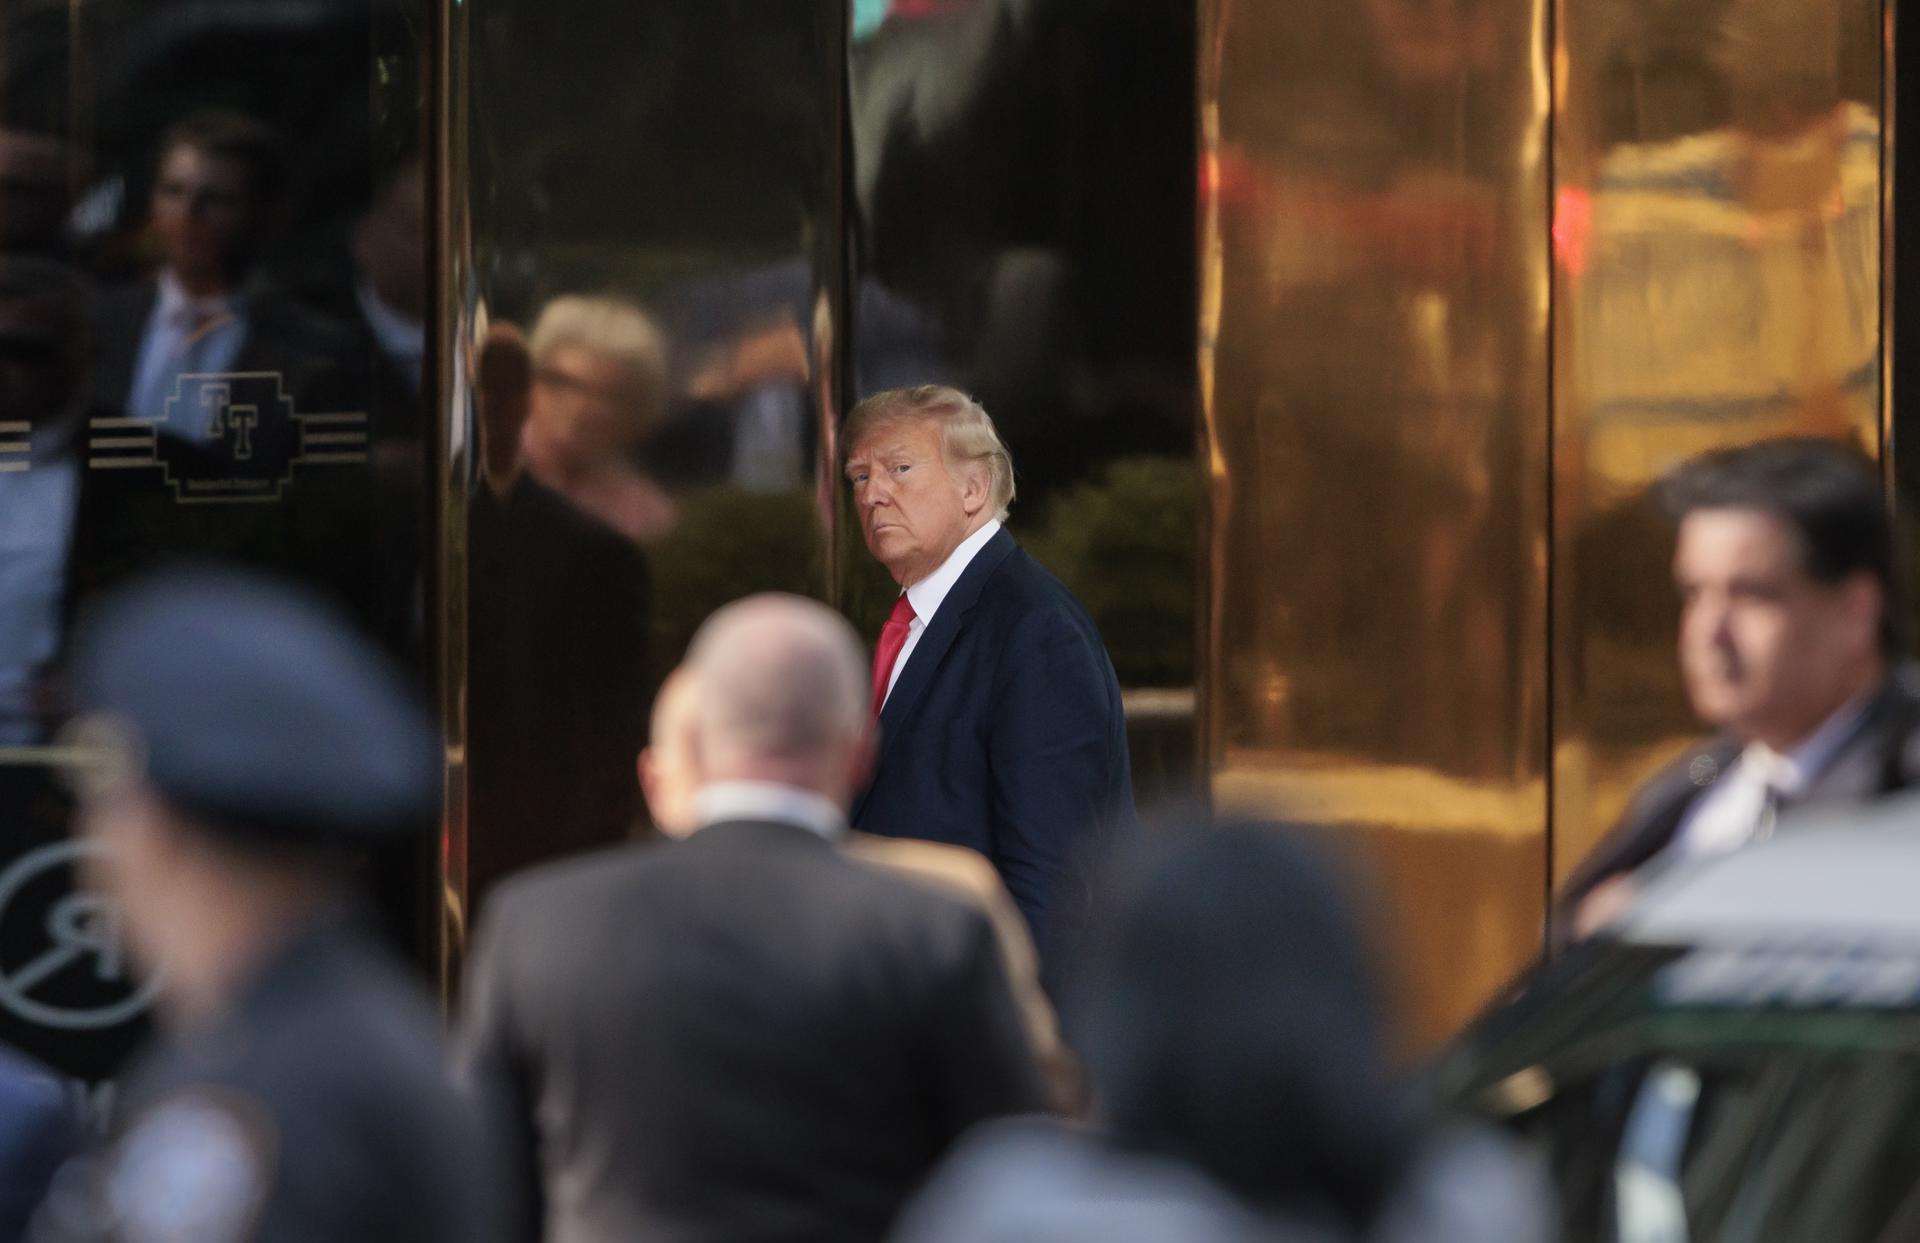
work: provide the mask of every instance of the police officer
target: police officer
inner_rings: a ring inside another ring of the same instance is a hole
[[[302,594],[229,572],[204,570],[140,582],[105,603],[77,637],[72,678],[81,713],[69,730],[89,762],[76,782],[92,882],[116,907],[129,951],[163,980],[157,1015],[162,1036],[126,1079],[117,1118],[98,1155],[64,1170],[35,1222],[33,1240],[210,1243],[240,1241],[467,1243],[487,1237],[485,1145],[475,1118],[447,1080],[433,1008],[378,948],[346,897],[354,853],[430,818],[437,769],[432,733],[381,660]]]

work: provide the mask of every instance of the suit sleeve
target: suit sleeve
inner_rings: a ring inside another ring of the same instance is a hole
[[[1044,960],[1084,922],[1090,901],[1089,874],[1104,826],[1116,757],[1111,753],[1114,705],[1109,699],[1106,654],[1058,614],[1044,611],[1014,630],[1009,660],[994,702],[987,741],[992,787],[992,855],[1008,889],[1030,925]]]
[[[484,1121],[488,1155],[498,1174],[504,1221],[493,1237],[503,1243],[535,1243],[541,1236],[544,1211],[531,1081],[512,1018],[506,956],[511,940],[502,929],[501,910],[511,899],[510,891],[496,892],[490,917],[482,919],[466,974],[454,1052],[456,1076]]]
[[[985,916],[970,908],[956,908],[956,914],[965,917],[965,930],[960,953],[949,980],[938,991],[931,1027],[946,1140],[950,1142],[976,1124],[991,1118],[1046,1110],[1048,1097],[1026,1030],[1006,977],[999,948]]]

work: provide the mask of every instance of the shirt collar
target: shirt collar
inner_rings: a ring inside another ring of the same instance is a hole
[[[801,827],[829,840],[836,840],[847,831],[845,812],[830,800],[815,792],[772,782],[733,781],[711,783],[696,791],[693,806],[697,823],[701,828],[718,823],[736,821],[773,821]]]
[[[929,624],[938,609],[972,560],[1002,527],[997,520],[989,520],[985,525],[964,540],[934,572],[904,590],[916,617],[924,625]]]
[[[189,316],[196,311],[212,314],[239,315],[244,308],[244,298],[238,291],[197,299],[188,293],[171,270],[163,268],[158,275],[156,313],[161,319],[169,321]]]
[[[1852,736],[1867,712],[1873,695],[1869,694],[1851,699],[1784,755],[1759,742],[1750,743],[1741,754],[1742,765],[1749,765],[1782,795],[1799,796],[1818,777]]]

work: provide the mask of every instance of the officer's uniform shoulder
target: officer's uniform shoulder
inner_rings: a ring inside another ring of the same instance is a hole
[[[428,1170],[442,1163],[478,1160],[474,1118],[445,1075],[445,1054],[431,1006],[417,988],[370,946],[349,942],[305,947],[276,968],[273,977],[220,1028],[150,1065],[129,1091],[129,1112],[103,1159],[102,1196],[125,1243],[189,1238],[201,1243],[254,1238],[294,1223],[332,1222],[328,1229],[390,1220],[414,1193],[432,1205],[441,1188],[429,1185]]]
[[[100,1158],[93,1227],[97,1234],[124,1243],[155,1243],[192,1238],[197,1243],[233,1243],[258,1237],[288,1150],[279,1121],[256,1092],[215,1081],[178,1084],[139,1106]],[[96,1237],[77,1222],[74,1237]]]

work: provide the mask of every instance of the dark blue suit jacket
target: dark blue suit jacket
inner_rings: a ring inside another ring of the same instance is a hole
[[[977,850],[995,864],[1046,956],[1065,947],[1086,920],[1092,867],[1112,844],[1136,825],[1119,683],[1097,631],[1080,603],[1003,530],[991,538],[961,575],[909,656],[882,713],[879,757],[873,781],[852,807],[852,825],[865,832],[957,844]]]

